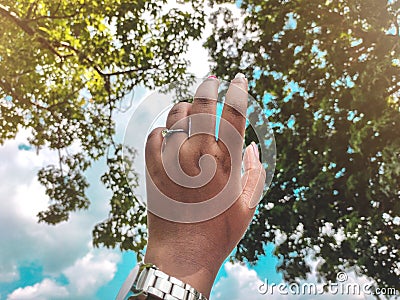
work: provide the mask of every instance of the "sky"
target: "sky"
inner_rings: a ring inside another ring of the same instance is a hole
[[[92,203],[88,211],[80,211],[72,214],[68,222],[52,226],[37,223],[37,212],[47,209],[48,201],[43,188],[37,181],[37,172],[41,167],[56,162],[56,153],[44,149],[37,155],[27,142],[29,132],[21,131],[16,139],[8,141],[0,147],[0,177],[1,181],[0,192],[0,300],[13,300],[82,299],[107,300],[114,299],[126,277],[136,264],[135,253],[106,249],[93,249],[91,242],[91,232],[95,224],[106,218],[109,210],[108,199],[110,194],[98,180],[99,176],[106,170],[104,160],[98,162],[86,173],[90,183],[88,194]],[[276,272],[277,258],[271,254],[275,246],[271,244],[266,247],[266,255],[260,259],[256,266],[238,264],[224,263],[216,279],[211,296],[212,300],[229,300],[291,299],[370,299],[363,296],[346,296],[332,295],[316,296],[269,294],[261,294],[258,289],[267,281],[269,286],[282,283],[282,274]],[[203,41],[191,42],[187,56],[191,63],[189,71],[200,77],[209,75],[208,52],[202,48]],[[118,138],[123,138],[123,133],[130,116],[136,105],[150,92],[139,87],[135,91],[132,110],[116,116]],[[353,272],[349,272],[349,278],[352,282],[365,283],[368,279],[357,277]],[[306,281],[317,283],[317,278],[314,271]],[[210,33],[210,28],[206,28],[204,38]],[[310,261],[310,265],[316,266],[317,262]]]

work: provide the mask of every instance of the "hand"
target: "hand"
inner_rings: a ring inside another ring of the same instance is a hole
[[[175,105],[168,114],[166,129],[184,129],[179,132],[174,132],[163,139],[162,132],[165,128],[156,128],[149,135],[146,146],[148,220],[149,236],[145,262],[153,263],[164,272],[189,284],[208,297],[218,270],[225,259],[239,242],[254,215],[255,207],[260,198],[265,180],[265,172],[260,162],[257,145],[253,143],[246,148],[243,160],[245,173],[241,177],[242,151],[246,119],[248,81],[242,76],[238,76],[231,83],[227,92],[217,141],[214,134],[216,119],[216,103],[219,83],[218,79],[211,77],[205,80],[197,90],[192,104],[182,102]],[[208,199],[212,199],[212,206],[202,206]],[[192,133],[188,139],[189,126]]]

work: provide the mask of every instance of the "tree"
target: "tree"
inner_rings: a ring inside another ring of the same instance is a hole
[[[220,7],[210,19],[215,29],[205,44],[212,58],[214,73],[223,78],[232,78],[238,71],[245,72],[250,79],[251,92],[270,114],[270,122],[274,124],[277,149],[277,163],[275,175],[269,192],[263,200],[249,230],[237,248],[236,259],[254,262],[263,254],[265,243],[277,242],[275,253],[281,260],[279,267],[288,281],[304,278],[310,270],[305,261],[306,257],[321,258],[317,273],[325,279],[335,281],[337,272],[343,268],[353,268],[375,280],[378,286],[400,288],[399,276],[400,220],[400,92],[400,1],[372,0],[287,1],[279,0],[244,0],[239,2],[244,20],[235,19],[229,9]]]
[[[0,0],[0,143],[15,137],[19,130],[28,129],[32,132],[28,142],[39,151],[46,147],[58,152],[59,164],[47,166],[39,171],[38,177],[51,201],[48,210],[38,214],[39,221],[54,224],[68,220],[70,212],[88,208],[90,203],[86,194],[87,182],[85,172],[96,159],[106,156],[109,169],[100,179],[113,192],[109,219],[97,225],[93,232],[94,244],[138,251],[144,248],[146,218],[144,210],[139,204],[127,182],[137,176],[133,173],[126,179],[122,159],[122,147],[113,140],[114,126],[112,118],[114,110],[121,109],[121,100],[139,84],[149,88],[181,79],[185,74],[187,62],[183,57],[189,40],[198,38],[205,23],[200,1],[192,1],[190,10],[186,11],[174,8],[166,10],[163,6],[167,1],[97,0],[20,0],[16,1]],[[133,162],[134,154],[133,148],[130,157],[125,157],[128,164]],[[128,227],[135,227],[134,232],[126,232]]]

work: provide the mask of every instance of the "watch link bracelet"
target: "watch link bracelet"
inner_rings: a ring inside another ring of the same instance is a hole
[[[207,298],[188,284],[185,283],[174,277],[168,275],[161,271],[153,264],[149,264],[141,263],[131,272],[121,289],[117,297],[117,300],[142,300],[149,299],[148,296],[153,296],[158,299],[169,300],[207,300]]]

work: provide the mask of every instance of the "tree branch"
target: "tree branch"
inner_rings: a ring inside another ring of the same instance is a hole
[[[32,36],[38,35],[38,36],[36,38],[39,43],[54,54],[61,58],[63,58],[63,56],[57,52],[57,50],[53,48],[49,41],[42,37],[37,34],[37,32],[25,23],[15,12],[11,12],[8,8],[1,4],[0,5],[0,15],[13,22],[25,32],[29,35]]]
[[[32,14],[34,11],[34,10],[36,11],[37,4],[38,0],[37,0],[32,3],[31,4],[28,9],[28,11],[26,15],[26,18],[30,18]]]
[[[9,8],[1,4],[0,5],[0,15],[11,21],[19,27],[25,32],[29,35],[36,37],[36,39],[43,47],[62,59],[69,57],[71,55],[63,55],[58,52],[56,48],[63,47],[70,50],[75,53],[78,57],[82,57],[84,61],[88,62],[93,69],[102,77],[107,78],[113,76],[123,75],[128,74],[150,70],[155,68],[155,66],[150,66],[143,68],[135,68],[131,69],[112,72],[105,72],[99,68],[93,60],[88,56],[78,49],[65,42],[55,41],[51,42],[42,36],[38,32],[28,25],[26,20],[22,20],[16,13],[9,10]]]
[[[48,108],[36,103],[30,101],[24,97],[19,95],[12,86],[12,85],[3,78],[0,81],[0,88],[7,94],[11,96],[11,97],[19,102],[28,106],[35,106],[42,109],[48,110]]]
[[[77,8],[75,13],[62,15],[57,15],[58,12],[61,5],[61,1],[60,1],[53,15],[44,15],[33,18],[26,18],[25,22],[35,22],[39,20],[46,19],[54,20],[67,19],[75,17],[79,14],[81,10],[85,5],[85,3],[81,4],[79,8]]]
[[[131,69],[112,72],[105,72],[100,69],[91,58],[84,54],[83,52],[67,43],[63,42],[54,42],[55,46],[60,47],[64,47],[72,51],[80,57],[83,57],[83,59],[90,63],[92,67],[96,70],[97,73],[103,77],[108,77],[112,76],[123,75],[137,72],[141,72],[149,70],[154,68],[154,66],[150,66],[143,68],[137,68]]]
[[[73,95],[77,93],[85,87],[86,82],[82,84],[83,85],[79,87],[74,90],[70,93],[64,96],[64,100],[51,105],[48,108],[49,111],[53,111],[54,108],[58,106],[62,105],[68,102],[69,98],[73,96]]]

